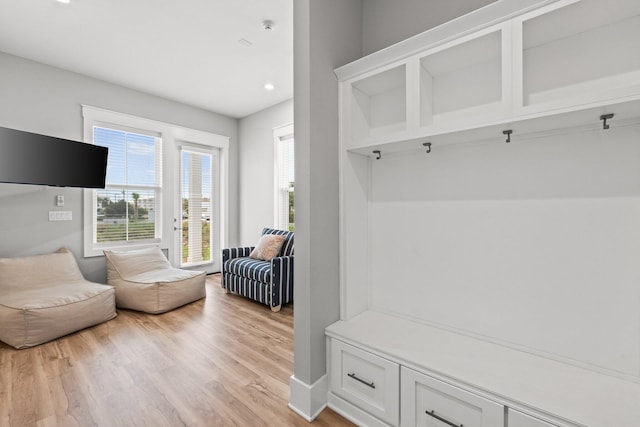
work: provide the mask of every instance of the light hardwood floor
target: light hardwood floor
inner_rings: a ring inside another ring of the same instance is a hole
[[[221,290],[217,274],[207,279],[207,298],[162,315],[153,315],[123,310],[111,321],[30,349],[16,350],[0,342],[0,425],[16,427],[39,426],[153,426],[306,426],[307,422],[288,408],[290,376],[293,370],[293,307],[284,306],[280,313],[272,313],[269,308],[238,296],[226,294]],[[311,426],[333,427],[354,425],[326,408]]]

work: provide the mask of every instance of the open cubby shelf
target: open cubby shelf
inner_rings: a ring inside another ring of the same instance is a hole
[[[534,116],[553,115],[598,105],[610,105],[640,98],[640,3],[636,0],[615,0],[615,4],[596,0],[560,0],[528,12],[446,42],[432,42],[421,51],[397,61],[378,71],[374,68],[343,81],[343,113],[350,130],[343,140],[344,147],[352,148],[397,142],[400,148],[405,140],[417,139],[485,126],[489,123],[506,123],[525,120]]]
[[[444,418],[466,427],[637,427],[640,414],[640,263],[640,64],[640,0],[502,0],[335,70],[340,86],[340,321],[327,327],[329,406],[364,425],[430,425],[438,420],[416,407],[419,393],[437,397]]]

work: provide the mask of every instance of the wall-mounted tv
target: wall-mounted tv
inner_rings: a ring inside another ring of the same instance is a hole
[[[99,188],[104,188],[107,162],[108,148],[44,135],[0,127],[0,182],[68,187]]]

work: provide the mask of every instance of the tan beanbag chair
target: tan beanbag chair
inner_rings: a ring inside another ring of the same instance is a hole
[[[35,346],[81,329],[95,325],[116,317],[114,290],[111,286],[90,282],[85,279],[80,271],[72,253],[64,248],[51,254],[12,258],[0,258],[0,340],[18,349]]]
[[[131,309],[156,314],[165,312],[202,298],[206,296],[205,286],[206,272],[184,270],[173,268],[160,249],[156,247],[151,248],[122,252],[104,250],[106,260],[108,283],[115,287],[116,306],[120,308]]]

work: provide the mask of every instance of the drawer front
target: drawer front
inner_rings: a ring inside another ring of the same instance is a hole
[[[522,413],[512,409],[509,409],[508,418],[508,426],[511,427],[559,427],[559,425],[553,424],[533,417]]]
[[[401,418],[403,427],[415,426],[428,427],[489,427],[504,426],[504,406],[407,368],[402,367],[401,372],[402,395]]]
[[[332,392],[372,415],[394,426],[399,425],[399,365],[380,357],[335,339],[331,339],[330,388]]]

